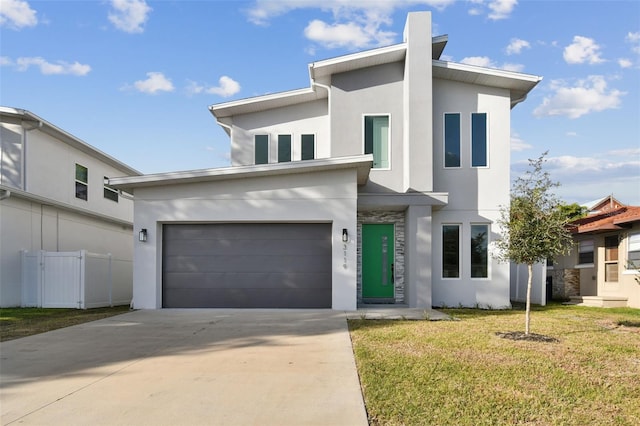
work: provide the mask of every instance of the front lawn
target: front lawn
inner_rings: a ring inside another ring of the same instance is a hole
[[[487,424],[640,425],[640,309],[605,309],[558,305],[546,307],[535,307],[532,312],[531,332],[558,338],[558,343],[508,340],[497,336],[497,332],[520,331],[524,330],[524,314],[523,310],[495,311],[464,309],[442,310],[456,319],[452,321],[387,321],[353,320],[349,322],[355,355],[370,423],[374,425],[475,425]]]

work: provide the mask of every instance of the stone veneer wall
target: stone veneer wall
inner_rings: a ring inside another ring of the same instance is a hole
[[[365,211],[357,213],[357,236],[358,240],[357,253],[357,299],[358,303],[362,303],[362,257],[361,250],[362,224],[384,224],[393,223],[395,226],[395,240],[394,271],[395,303],[404,303],[405,295],[404,273],[405,265],[404,249],[405,245],[405,213],[394,211]]]
[[[567,299],[571,296],[580,296],[580,271],[577,269],[554,269],[552,272],[552,299]]]

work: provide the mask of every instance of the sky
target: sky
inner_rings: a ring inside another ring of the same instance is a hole
[[[524,102],[512,109],[511,126],[512,179],[528,168],[528,161],[548,152],[544,169],[561,185],[554,191],[565,203],[586,203],[612,194],[623,203],[640,206],[640,1],[394,0],[159,1],[131,0],[46,1],[0,0],[0,105],[26,109],[141,172],[150,173],[229,166],[229,139],[208,110],[209,105],[260,95],[309,87],[308,63],[401,42],[407,12],[422,10],[432,11],[433,35],[449,35],[442,60],[510,70],[544,77]]]

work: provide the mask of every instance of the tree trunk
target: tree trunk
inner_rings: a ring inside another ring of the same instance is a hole
[[[526,301],[525,324],[525,334],[528,335],[530,331],[530,314],[531,292],[532,283],[533,269],[533,264],[527,264],[528,271],[527,292],[526,297]]]

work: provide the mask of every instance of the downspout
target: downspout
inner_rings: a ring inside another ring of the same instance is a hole
[[[311,83],[312,87],[319,86],[327,91],[328,117],[328,133],[330,142],[329,145],[329,158],[332,154],[331,150],[332,146],[331,142],[332,138],[331,128],[332,130],[331,109],[331,87],[322,83],[317,82],[312,76],[311,79]],[[310,65],[310,75],[312,70],[312,65]]]

